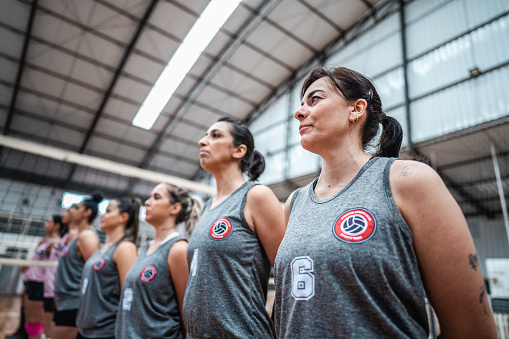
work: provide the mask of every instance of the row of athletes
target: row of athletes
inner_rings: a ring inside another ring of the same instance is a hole
[[[264,157],[255,150],[253,138],[246,126],[231,118],[222,118],[211,126],[200,142],[200,165],[215,178],[217,193],[203,206],[185,190],[166,184],[156,185],[146,203],[146,221],[155,228],[155,237],[138,252],[133,242],[137,232],[139,202],[134,199],[113,199],[101,219],[101,228],[108,234],[108,241],[100,250],[98,238],[89,226],[98,209],[93,198],[77,205],[73,215],[87,215],[88,224],[78,225],[78,233],[66,246],[68,254],[60,257],[55,286],[57,338],[122,338],[405,338],[428,338],[429,327],[425,300],[429,300],[438,318],[441,338],[497,338],[497,332],[473,242],[463,214],[437,173],[421,162],[397,159],[402,141],[402,129],[397,121],[383,112],[381,100],[372,82],[360,73],[343,67],[329,69],[320,67],[313,70],[305,80],[301,90],[301,105],[294,115],[298,121],[302,148],[322,157],[322,170],[317,179],[291,193],[283,209],[270,188],[254,183],[265,169]],[[265,308],[269,275],[274,267],[275,299],[272,319]],[[186,236],[179,235],[176,228],[179,223],[185,223]],[[374,156],[365,151],[375,144],[377,151]]]

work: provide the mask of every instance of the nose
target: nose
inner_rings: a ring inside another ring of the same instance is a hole
[[[145,206],[149,205],[150,198],[146,200],[144,204]]]
[[[294,114],[294,118],[300,121],[301,121],[306,118],[309,114],[308,110],[303,106],[301,106],[296,110]]]
[[[202,147],[206,145],[207,136],[202,137],[199,141],[199,143],[200,147]]]

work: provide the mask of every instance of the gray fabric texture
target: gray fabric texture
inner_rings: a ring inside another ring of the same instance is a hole
[[[80,287],[80,306],[77,317],[76,324],[82,336],[90,338],[113,337],[115,333],[115,325],[116,317],[120,296],[120,281],[117,266],[113,259],[115,251],[120,243],[124,241],[129,241],[129,238],[125,238],[111,246],[103,253],[99,250],[85,263],[82,274],[82,279]]]
[[[425,305],[425,294],[415,253],[412,245],[413,237],[410,229],[398,211],[392,195],[389,179],[390,168],[395,159],[387,158],[372,158],[363,167],[353,180],[339,193],[328,199],[319,199],[313,191],[318,179],[295,192],[286,233],[278,251],[275,263],[275,327],[278,338],[427,338],[429,333]]]
[[[83,267],[85,262],[82,256],[77,253],[77,242],[81,233],[79,233],[66,247],[67,249],[60,250],[60,255],[55,278],[54,293],[55,294],[54,299],[58,311],[71,310],[78,309],[80,301],[80,290],[79,292]]]
[[[214,208],[210,209],[211,199],[206,204],[203,213],[189,242],[187,258],[190,265],[190,274],[183,306],[183,310],[186,329],[190,338],[274,338],[273,324],[265,308],[268,282],[271,266],[263,248],[256,234],[250,227],[244,217],[244,210],[247,194],[255,184],[251,182],[247,182],[235,191],[230,197]]]
[[[175,233],[174,237],[165,242],[151,254],[147,256],[148,243],[141,249],[135,262],[126,275],[119,305],[115,330],[116,338],[131,338],[135,339],[142,338],[183,338],[183,333],[180,321],[180,314],[177,295],[168,268],[168,256],[171,248],[177,241],[186,240]]]

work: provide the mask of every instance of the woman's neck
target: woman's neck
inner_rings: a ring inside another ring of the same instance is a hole
[[[315,190],[315,194],[320,198],[327,198],[332,196],[340,191],[348,185],[353,179],[364,165],[367,163],[371,156],[362,151],[362,152],[339,153],[337,156],[331,156],[326,158],[322,158],[322,169]]]
[[[107,234],[108,243],[115,243],[122,239],[125,235],[125,225],[118,225],[118,226],[112,229],[105,230],[106,236]]]
[[[84,220],[80,223],[77,226],[79,232],[80,232],[91,227],[91,225],[88,221],[88,220],[84,219],[86,220]]]
[[[48,233],[48,237],[52,239],[57,238],[61,237],[60,236],[59,231],[54,231],[56,232],[53,232],[49,234]]]
[[[158,226],[152,226],[155,228],[155,232],[154,241],[157,242],[161,242],[165,240],[167,236],[173,233],[177,230],[176,224],[175,224],[174,220],[170,221]]]
[[[243,176],[238,164],[234,164],[234,166],[231,166],[225,170],[215,173],[213,175],[216,181],[216,194],[214,200],[217,201],[221,201],[227,198],[233,193],[241,186],[245,183]]]

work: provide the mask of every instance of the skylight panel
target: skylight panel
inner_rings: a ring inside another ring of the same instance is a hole
[[[153,125],[176,90],[203,51],[207,46],[242,0],[212,0],[205,9],[200,17],[191,29],[161,74],[134,118],[132,124],[138,127],[150,130]]]

